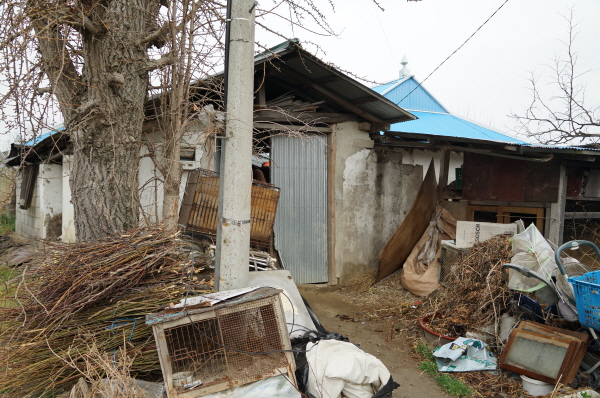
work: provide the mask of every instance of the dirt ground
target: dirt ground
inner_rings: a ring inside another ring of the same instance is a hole
[[[430,376],[418,369],[419,362],[412,356],[413,350],[409,342],[399,338],[389,339],[389,325],[374,321],[354,322],[340,319],[337,315],[345,315],[351,317],[361,317],[361,308],[345,299],[346,293],[342,293],[339,288],[323,285],[298,285],[300,292],[308,302],[315,312],[319,320],[327,330],[345,335],[354,343],[360,345],[362,349],[380,359],[387,367],[391,373],[394,380],[401,385],[394,393],[393,398],[438,397],[451,397],[442,391]]]

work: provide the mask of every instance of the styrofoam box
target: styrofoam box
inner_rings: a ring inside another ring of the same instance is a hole
[[[497,235],[513,235],[517,233],[517,225],[513,223],[509,224],[489,223],[481,222],[457,221],[456,240],[456,248],[466,248],[471,247],[478,242],[483,242]]]

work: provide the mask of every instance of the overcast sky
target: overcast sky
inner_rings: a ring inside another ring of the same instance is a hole
[[[531,97],[527,80],[533,70],[537,75],[550,71],[544,65],[552,65],[555,55],[565,55],[565,42],[568,37],[568,24],[564,18],[574,8],[579,34],[574,45],[579,57],[579,72],[590,71],[582,80],[587,86],[587,99],[590,105],[600,104],[600,53],[598,49],[600,34],[600,0],[509,0],[487,24],[461,49],[423,84],[451,112],[473,119],[513,135],[514,122],[506,116],[512,112],[523,113]],[[294,26],[294,33],[289,23],[277,22],[270,26],[289,37],[297,37],[302,41],[318,43],[324,52],[316,53],[319,57],[359,76],[382,83],[397,79],[403,55],[407,56],[411,72],[420,82],[455,50],[488,18],[503,4],[506,0],[423,0],[418,2],[402,0],[377,0],[386,11],[381,11],[369,0],[337,0],[333,12],[327,0],[315,0],[321,7],[330,25],[340,34],[336,37],[317,36]],[[257,39],[266,45],[274,45],[283,40],[258,30]],[[308,43],[304,47],[315,54],[316,48]]]
[[[509,0],[498,12],[475,36],[423,84],[451,112],[473,119],[514,136],[514,122],[506,116],[512,112],[523,114],[531,98],[527,79],[532,72],[549,78],[551,74],[546,65],[552,64],[554,57],[566,54],[564,42],[568,37],[568,24],[564,18],[574,8],[578,34],[575,45],[579,58],[579,72],[589,71],[581,81],[587,85],[587,101],[592,108],[600,104],[600,52],[598,48],[600,33],[600,0]],[[408,67],[418,80],[422,81],[506,1],[504,0],[377,0],[384,10],[380,10],[371,0],[335,0],[335,12],[326,0],[314,0],[338,36],[316,35],[279,19],[269,18],[269,27],[287,37],[298,37],[307,50],[347,71],[369,80],[384,83],[398,78],[402,58],[405,54],[409,61]],[[284,40],[258,29],[256,37],[261,44],[272,47]],[[260,0],[260,7],[267,8],[279,4],[281,0]],[[275,11],[289,18],[289,9],[280,6]],[[0,135],[0,147],[6,148],[10,138]],[[306,25],[311,29],[318,29],[310,24]]]

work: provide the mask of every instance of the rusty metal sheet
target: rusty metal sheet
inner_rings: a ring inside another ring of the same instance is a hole
[[[540,202],[553,203],[558,201],[560,178],[560,163],[558,158],[550,161],[541,163],[529,162],[524,163],[534,163],[533,165],[529,164],[526,165],[527,175],[526,181],[527,185],[525,191],[525,202]]]
[[[567,190],[566,197],[576,198],[581,195],[583,179],[583,174],[585,169],[582,167],[575,167],[571,166],[567,168]]]
[[[590,169],[588,174],[587,183],[585,188],[584,197],[589,198],[600,198],[600,169]]]
[[[203,169],[197,169],[189,173],[188,180],[181,207],[178,224],[187,230],[213,236],[217,234],[219,183],[219,173]],[[251,212],[250,237],[252,242],[265,245],[270,242],[280,193],[280,189],[270,184],[253,180],[251,195]]]
[[[480,155],[465,152],[462,170],[463,176],[463,198],[471,200],[485,200],[492,197],[493,179],[492,180],[493,168],[489,167],[481,166],[481,162],[487,160]]]
[[[463,173],[463,198],[469,200],[480,200],[522,202],[536,202],[551,203],[558,201],[558,191],[560,175],[560,165],[558,159],[543,163],[513,159],[504,158],[466,152],[464,156]]]

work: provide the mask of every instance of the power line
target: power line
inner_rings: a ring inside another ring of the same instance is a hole
[[[476,29],[474,33],[469,36],[459,47],[455,50],[442,62],[420,83],[403,98],[397,103],[399,104],[410,95],[418,88],[431,76],[447,61],[458,51],[479,31],[482,27],[488,23],[491,19],[509,0],[505,0],[503,4],[486,20]]]
[[[377,18],[382,32],[385,40],[387,44],[393,59],[396,64],[398,64],[397,60],[392,49],[389,41],[379,15],[377,5],[373,1],[372,5],[374,8],[375,14]]]

